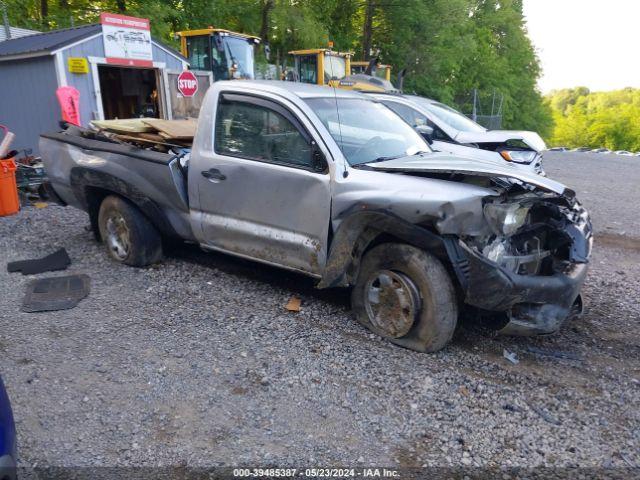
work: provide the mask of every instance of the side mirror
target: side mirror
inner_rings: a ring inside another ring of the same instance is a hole
[[[433,135],[434,131],[433,127],[426,125],[419,125],[415,127],[416,131],[422,135],[427,141],[430,145],[432,143],[433,139]]]
[[[323,153],[318,149],[314,142],[312,144],[312,149],[311,166],[314,172],[322,173],[326,171],[328,165]]]

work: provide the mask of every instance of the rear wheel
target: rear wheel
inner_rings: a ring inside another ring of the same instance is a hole
[[[401,346],[423,352],[434,352],[443,348],[452,338],[457,324],[458,310],[454,287],[448,273],[440,261],[427,252],[405,244],[388,243],[375,247],[365,254],[352,295],[352,307],[359,322],[374,332]]]
[[[114,260],[131,266],[142,267],[158,262],[162,257],[162,250],[161,237],[157,230],[145,216],[130,202],[120,197],[114,196],[108,196],[101,203],[98,216],[98,223],[101,237],[107,248],[108,253]]]

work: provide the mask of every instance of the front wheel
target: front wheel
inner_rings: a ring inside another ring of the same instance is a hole
[[[117,261],[131,266],[142,267],[158,262],[162,257],[162,249],[161,236],[151,222],[130,202],[118,196],[107,196],[101,203],[98,216],[98,224],[101,237],[106,246],[110,257]]]
[[[443,348],[452,338],[457,324],[458,308],[454,287],[448,273],[440,261],[431,254],[410,245],[391,243],[386,243],[375,247],[364,255],[352,295],[352,307],[359,322],[374,332],[401,346],[423,352],[434,352]]]

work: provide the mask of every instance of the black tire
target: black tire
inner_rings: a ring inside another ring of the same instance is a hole
[[[449,274],[440,261],[431,254],[410,245],[395,243],[386,243],[373,248],[364,255],[352,294],[352,308],[359,322],[372,331],[403,347],[422,352],[435,352],[445,347],[452,338],[456,328],[458,316],[458,305],[454,287]]]
[[[101,203],[98,216],[98,224],[101,238],[104,243],[111,258],[119,262],[136,267],[144,267],[160,261],[162,257],[162,244],[160,234],[150,221],[142,214],[138,208],[128,201],[118,196],[107,196]]]

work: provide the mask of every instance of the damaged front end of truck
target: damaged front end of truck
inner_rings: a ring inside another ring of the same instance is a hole
[[[499,197],[485,200],[483,213],[489,227],[487,234],[478,236],[445,236],[444,242],[461,286],[465,293],[465,303],[487,312],[501,312],[505,322],[499,333],[515,335],[547,334],[555,332],[572,311],[581,309],[580,290],[586,276],[592,241],[591,225],[587,212],[572,195],[562,195],[529,192],[512,195],[506,194]]]
[[[484,188],[492,194],[442,203],[436,212],[430,212],[436,219],[433,226],[442,241],[466,304],[481,314],[501,320],[498,332],[511,335],[543,335],[556,332],[572,312],[582,310],[580,291],[586,276],[593,239],[589,215],[575,197],[574,192],[547,178],[494,166],[473,164],[463,158],[457,166],[450,161],[439,164],[437,159],[422,162],[418,159],[370,165],[374,169],[407,176],[448,181],[453,192],[471,186]]]

